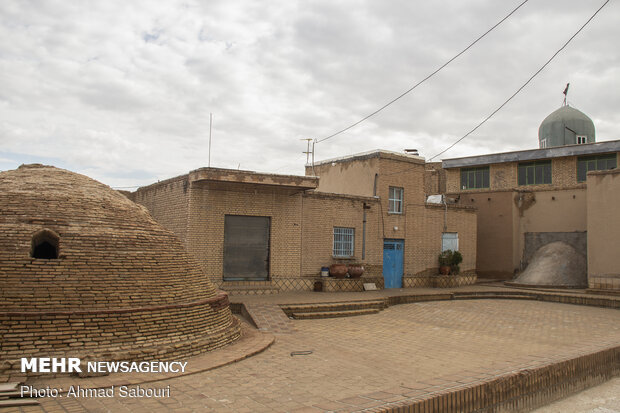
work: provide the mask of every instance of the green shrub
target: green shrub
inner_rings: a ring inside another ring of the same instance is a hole
[[[452,260],[452,254],[453,254],[452,250],[446,250],[439,254],[438,258],[439,266],[451,266]]]
[[[460,270],[459,264],[463,261],[463,259],[462,254],[458,251],[453,251],[451,255],[451,261],[450,265],[451,269],[451,273],[455,275],[459,274]]]
[[[451,274],[459,274],[460,270],[459,264],[463,261],[462,254],[458,251],[446,250],[439,254],[438,258],[439,266],[450,266],[451,270]]]

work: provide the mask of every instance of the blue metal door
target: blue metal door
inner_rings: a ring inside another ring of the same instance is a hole
[[[403,264],[403,260],[404,240],[388,240],[384,240],[383,261],[383,266],[384,288],[402,288]]]

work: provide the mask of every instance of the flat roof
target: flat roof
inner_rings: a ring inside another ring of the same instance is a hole
[[[416,163],[425,163],[425,158],[421,156],[408,154],[406,153],[391,151],[377,149],[370,151],[339,157],[322,160],[314,163],[315,166],[326,164],[344,162],[348,162],[356,160],[368,159],[378,157],[396,159]],[[306,164],[307,167],[311,167],[313,164]]]
[[[442,167],[446,169],[451,168],[475,166],[500,163],[524,161],[536,160],[554,158],[616,152],[620,152],[620,140],[597,142],[593,143],[563,146],[548,148],[499,153],[458,158],[454,158],[442,160]]]
[[[319,178],[312,176],[284,175],[256,172],[252,171],[215,168],[201,168],[189,172],[189,182],[206,181],[231,183],[250,184],[283,187],[305,190],[314,189],[318,187]]]

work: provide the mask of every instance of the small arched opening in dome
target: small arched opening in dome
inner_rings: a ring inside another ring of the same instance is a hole
[[[31,243],[31,257],[38,259],[59,259],[59,235],[54,231],[47,229],[43,229],[38,231],[33,235]]]

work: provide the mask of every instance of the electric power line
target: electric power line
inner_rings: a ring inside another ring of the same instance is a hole
[[[609,2],[611,0],[606,0],[586,22],[562,45],[521,87],[520,87],[506,100],[502,104],[483,120],[471,130],[452,144],[442,151],[428,159],[431,161],[438,156],[446,152],[467,137],[485,123],[498,112],[507,104],[539,74],[545,67],[549,65],[554,58],[580,33]]]
[[[506,20],[520,8],[530,0],[525,0],[497,23],[477,38],[465,48],[423,79],[404,92],[381,107],[358,121],[343,129],[324,138],[317,140],[316,143],[319,143],[334,137],[354,127],[382,111],[411,92],[423,83],[425,82],[467,51],[488,34]]]

